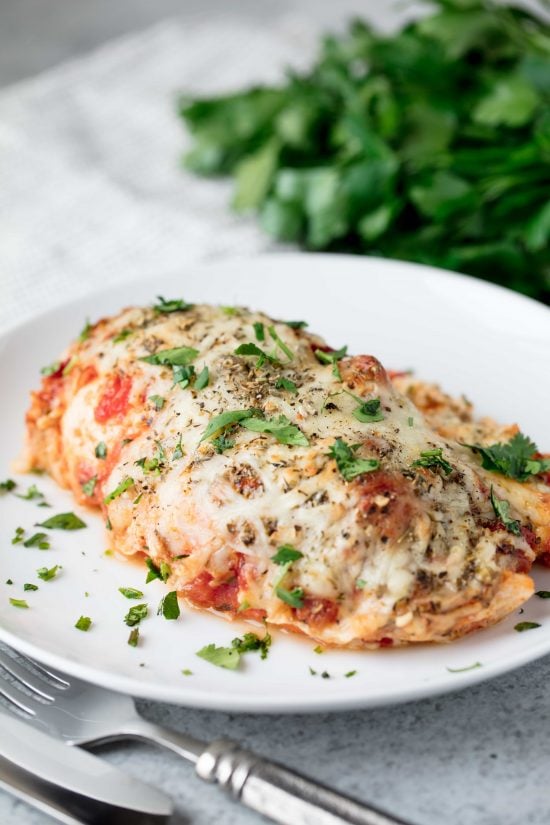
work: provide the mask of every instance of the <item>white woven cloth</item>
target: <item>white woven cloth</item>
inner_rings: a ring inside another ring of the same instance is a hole
[[[226,13],[165,22],[145,32],[116,41],[85,57],[0,93],[0,327],[1,331],[39,311],[102,286],[171,271],[207,257],[250,254],[270,247],[253,220],[244,220],[228,210],[229,183],[196,178],[179,168],[180,157],[189,141],[174,111],[177,94],[182,91],[212,93],[280,77],[286,65],[304,65],[311,59],[320,30],[341,24],[354,11],[370,9],[386,26],[392,17],[386,3],[352,2],[286,5],[266,2],[255,21],[231,12],[229,3]]]

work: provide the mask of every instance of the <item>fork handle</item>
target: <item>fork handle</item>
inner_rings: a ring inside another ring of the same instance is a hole
[[[408,825],[405,822],[377,809],[354,800],[281,765],[263,758],[251,751],[241,749],[237,743],[222,739],[214,742],[202,753],[196,764],[196,773],[204,780],[219,784],[235,798],[256,811],[283,825]]]

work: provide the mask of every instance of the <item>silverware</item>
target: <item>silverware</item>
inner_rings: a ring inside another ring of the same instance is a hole
[[[132,698],[66,676],[0,646],[0,694],[14,712],[24,715],[27,721],[72,745],[91,745],[131,738],[153,742],[194,763],[197,776],[208,782],[217,783],[235,799],[282,825],[407,825],[404,821],[336,792],[277,763],[269,761],[229,740],[221,739],[208,744],[182,733],[153,724],[139,716]]]
[[[130,820],[140,825],[158,825],[167,821],[173,810],[171,800],[161,792],[111,766],[109,763],[79,749],[68,750],[59,740],[33,728],[4,712],[0,712],[0,786],[64,823],[94,825],[122,825]]]

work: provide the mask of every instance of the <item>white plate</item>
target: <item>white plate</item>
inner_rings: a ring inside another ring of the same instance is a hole
[[[262,662],[257,654],[245,655],[241,671],[218,669],[194,655],[206,643],[225,644],[247,627],[183,608],[179,621],[168,622],[154,613],[165,587],[157,581],[145,586],[142,566],[103,555],[109,543],[98,515],[75,507],[70,496],[45,477],[15,477],[23,489],[35,481],[54,508],[49,511],[10,495],[0,497],[0,638],[43,662],[81,678],[138,696],[219,710],[278,712],[332,710],[387,704],[453,690],[513,669],[550,651],[550,602],[533,597],[520,618],[542,623],[540,628],[523,633],[514,632],[517,614],[491,629],[445,646],[423,646],[374,652],[313,652],[312,642],[276,632],[269,658]],[[466,277],[399,262],[341,256],[282,254],[216,264],[169,276],[152,275],[150,281],[99,293],[46,314],[18,328],[0,341],[0,385],[2,389],[2,425],[0,433],[0,475],[6,475],[22,441],[24,415],[29,390],[38,384],[40,367],[54,360],[64,345],[78,333],[86,317],[94,319],[129,304],[150,302],[156,294],[222,304],[245,304],[287,319],[305,319],[335,347],[347,343],[352,353],[375,353],[388,368],[414,368],[418,375],[441,382],[450,392],[467,394],[479,411],[506,422],[517,420],[544,450],[550,448],[549,411],[550,314],[545,307],[508,291]],[[48,514],[76,509],[89,526],[78,532],[51,531],[51,550],[28,549],[10,543],[16,526],[30,527]],[[121,585],[145,589],[152,616],[142,623],[140,647],[127,646],[128,630],[122,619],[131,604],[117,592]],[[62,564],[62,575],[50,582],[37,581],[36,568]],[[92,617],[93,625],[88,634],[73,628],[80,614]],[[550,590],[550,571],[536,571],[538,588]],[[9,604],[9,597],[26,598],[31,609],[17,609]],[[23,582],[39,583],[39,591],[23,593]],[[464,668],[479,662],[482,666],[458,674],[447,668]],[[352,679],[343,675],[356,670]]]

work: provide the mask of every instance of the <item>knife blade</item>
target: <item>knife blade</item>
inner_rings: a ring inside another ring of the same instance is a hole
[[[71,748],[59,741],[0,711],[0,755],[12,768],[12,774],[21,788],[25,788],[28,794],[34,780],[39,786],[40,793],[59,807],[65,807],[76,817],[75,822],[89,823],[93,825],[121,825],[128,822],[128,816],[133,816],[131,821],[143,825],[159,825],[171,815],[173,809],[172,800],[162,792],[124,773],[105,761],[78,748]]]

